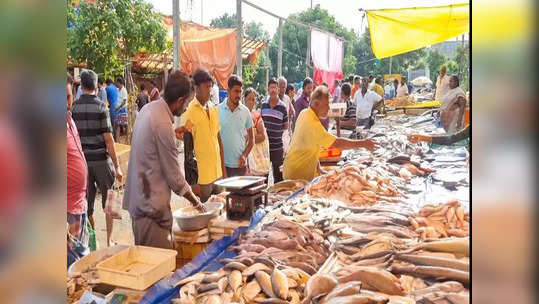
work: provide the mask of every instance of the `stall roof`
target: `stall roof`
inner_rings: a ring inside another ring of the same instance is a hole
[[[372,51],[377,58],[384,58],[415,50],[430,45],[438,43],[465,33],[469,32],[470,17],[469,16],[469,3],[442,6],[395,9],[367,10],[366,13],[368,20]]]
[[[134,64],[133,67],[136,70],[154,72],[161,72],[166,69],[171,69],[173,64],[172,50],[167,50],[160,54],[149,54],[146,52],[141,52],[134,56],[132,60]],[[243,37],[242,42],[242,56],[243,60],[249,60],[250,64],[255,64],[257,60],[250,60],[254,57],[258,58],[259,52],[267,46],[267,41],[259,40],[248,37]]]

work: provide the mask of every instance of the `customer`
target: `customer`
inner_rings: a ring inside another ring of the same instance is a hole
[[[373,90],[374,92],[375,85],[374,81],[374,77],[371,73],[368,77],[368,88],[369,90]]]
[[[289,123],[286,106],[279,98],[278,93],[279,91],[277,79],[271,78],[268,83],[269,100],[263,103],[261,109],[261,113],[266,129],[269,141],[270,151],[270,158],[272,165],[274,183],[282,182],[282,175],[280,167],[283,162],[284,151],[283,144],[283,131],[289,129]],[[312,86],[312,82],[304,88],[306,91],[308,86]]]
[[[355,100],[355,95],[358,90],[360,89],[361,83],[361,77],[357,75],[355,77],[354,75],[353,84],[354,84],[352,90],[351,95],[353,100],[354,98]]]
[[[436,87],[435,100],[441,100],[441,99],[449,90],[449,76],[445,74],[447,69],[445,65],[443,65],[440,69],[440,74],[437,79],[436,83]]]
[[[79,132],[83,151],[87,162],[88,174],[88,193],[87,197],[88,205],[88,216],[92,227],[96,228],[93,216],[94,210],[94,205],[97,189],[99,188],[102,197],[101,202],[104,210],[108,191],[112,188],[115,180],[121,181],[123,175],[117,159],[112,132],[112,128],[109,117],[109,113],[105,104],[98,99],[96,95],[97,85],[97,74],[91,70],[83,70],[81,74],[82,96],[73,104],[72,111],[73,118]],[[112,246],[111,238],[113,227],[113,219],[110,214],[106,214],[107,245]]]
[[[401,76],[401,81],[397,89],[397,98],[404,97],[408,96],[409,94],[408,87],[406,82],[406,78],[403,76],[402,78]]]
[[[240,103],[242,92],[242,80],[236,75],[231,75],[228,80],[228,96],[223,102],[218,105],[219,120],[221,129],[220,132],[224,154],[225,167],[228,177],[246,175],[247,167],[247,158],[253,146],[254,142],[253,123],[249,109],[244,105]]]
[[[194,150],[197,161],[198,179],[198,183],[200,186],[200,198],[202,202],[206,202],[211,195],[219,193],[220,189],[213,183],[222,177],[227,177],[224,162],[224,151],[220,134],[219,114],[216,106],[208,102],[210,99],[210,94],[213,83],[211,76],[206,70],[198,70],[193,73],[193,78],[195,86],[195,97],[190,103],[181,120],[183,126],[192,124],[191,132],[193,136]]]
[[[286,88],[285,94],[289,97],[292,104],[292,108],[294,108],[295,96],[295,88],[293,84],[288,84]],[[295,112],[295,109],[294,110]]]
[[[317,172],[321,174],[325,173],[321,168],[319,161],[319,155],[321,148],[326,148],[333,145],[337,148],[344,149],[352,149],[365,148],[372,152],[375,146],[373,140],[351,140],[343,138],[338,138],[325,130],[320,122],[321,118],[327,117],[329,109],[329,89],[324,86],[318,86],[312,94],[310,107],[302,112],[298,118],[297,123],[297,128],[292,140],[291,148],[284,161],[283,175],[287,179],[295,179],[312,180]],[[366,86],[366,78],[364,81]]]
[[[128,117],[127,108],[128,98],[128,94],[125,85],[124,79],[120,75],[116,80],[115,84],[118,89],[118,105],[115,110],[118,114],[117,115],[117,121],[116,136],[116,140],[119,140],[119,137],[121,134],[126,135],[127,133]]]
[[[377,103],[382,101],[382,97],[373,91],[368,89],[368,78],[362,78],[361,86],[362,84],[361,90],[356,93],[354,100],[357,106],[356,112],[357,118],[357,126],[362,126],[366,129],[370,128],[370,120],[372,112],[373,106]]]
[[[351,98],[351,85],[348,83],[344,83],[341,88],[341,101],[346,103],[347,105],[346,111],[344,116],[341,120],[340,124],[342,129],[351,130],[355,130],[356,124],[356,104]]]
[[[385,86],[384,89],[385,96],[385,100],[389,100],[393,98],[395,95],[395,90],[393,85],[388,81]]]
[[[376,104],[375,108],[379,113],[385,113],[385,103],[384,98],[385,94],[384,89],[382,86],[382,78],[383,77],[379,76],[375,78],[374,83],[374,92],[375,92],[380,96],[382,97],[382,101]]]
[[[289,121],[294,121],[295,113],[294,105],[289,97],[286,93],[287,84],[287,80],[282,76],[278,78],[279,88],[279,95],[278,93],[279,98],[285,105],[287,109],[287,116],[289,117]],[[289,128],[283,131],[283,145],[284,153],[286,154],[290,143],[292,131],[292,126],[293,125],[289,124]],[[268,98],[269,100],[269,95]]]
[[[266,177],[266,184],[268,181],[268,177],[270,165],[269,147],[269,143],[263,121],[260,112],[255,109],[257,92],[252,88],[248,88],[244,93],[244,103],[251,113],[252,118],[255,131],[254,136],[254,141],[255,143],[248,158],[248,174]]]
[[[136,102],[137,106],[137,110],[138,112],[141,111],[142,107],[148,103],[149,103],[149,96],[148,92],[144,83],[141,83],[140,86],[140,93],[138,94]]]
[[[311,78],[310,77],[306,77],[303,81],[303,90],[300,97],[296,100],[295,109],[296,116],[299,116],[300,112],[304,109],[308,108],[308,107],[310,103],[310,96],[312,92],[313,88],[313,82]]]
[[[116,125],[116,121],[117,113],[115,109],[116,109],[118,100],[118,88],[116,87],[111,79],[107,79],[106,82],[106,90],[107,98],[109,106],[109,111],[110,121],[113,128],[114,129]],[[116,136],[114,130],[113,131],[113,135]]]
[[[102,76],[99,76],[98,79],[98,90],[97,97],[104,103],[108,106],[108,103],[106,89],[106,85],[104,80]]]
[[[71,116],[71,108],[73,101],[72,78],[68,73],[67,92],[67,139],[66,144],[67,148],[66,167],[66,178],[67,190],[66,194],[67,200],[67,220],[70,234],[87,246],[88,244],[88,231],[86,223],[87,219],[87,202],[86,198],[87,188],[87,166],[82,147],[81,142],[77,128]]]
[[[179,152],[176,143],[176,137],[182,137],[186,130],[182,127],[175,130],[173,124],[174,116],[180,116],[193,97],[193,89],[191,80],[188,75],[178,70],[171,73],[165,87],[164,98],[150,103],[143,107],[135,123],[129,162],[127,182],[122,207],[130,212],[135,245],[172,249],[173,245],[171,236],[173,221],[170,203],[172,191],[176,194],[185,198],[196,208],[201,212],[204,208],[192,192],[184,177],[178,162]]]
[[[150,102],[155,100],[159,100],[161,98],[159,90],[155,81],[156,80],[151,79],[150,82],[152,88],[150,94]]]
[[[333,96],[332,103],[339,103],[342,101],[340,100],[341,94],[341,84],[339,80],[335,78],[333,92]]]

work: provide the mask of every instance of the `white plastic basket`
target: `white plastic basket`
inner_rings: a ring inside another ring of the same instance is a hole
[[[173,250],[142,246],[132,246],[99,263],[96,267],[98,271],[99,278],[102,283],[138,290],[144,290],[171,273],[175,268],[177,251]]]

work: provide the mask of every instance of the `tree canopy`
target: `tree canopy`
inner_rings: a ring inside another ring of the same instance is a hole
[[[67,52],[70,59],[75,62],[81,63],[86,62],[88,67],[99,73],[103,73],[107,77],[111,77],[122,72],[122,68],[129,59],[138,52],[143,50],[153,53],[161,53],[167,48],[166,33],[161,16],[154,11],[152,5],[142,0],[97,0],[92,3],[80,1],[77,8],[74,0],[68,0],[68,7],[67,20],[68,24],[67,35]]]

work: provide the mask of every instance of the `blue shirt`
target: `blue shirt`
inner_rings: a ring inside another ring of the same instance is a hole
[[[108,102],[109,100],[109,108],[111,121],[114,122],[117,115],[117,113],[115,110],[118,105],[117,103],[118,101],[118,91],[117,87],[113,84],[111,84],[106,87],[106,91]]]
[[[217,106],[220,126],[220,133],[223,146],[224,158],[225,166],[231,168],[238,168],[239,166],[238,159],[244,151],[247,143],[247,132],[245,131],[253,127],[253,121],[249,109],[244,105],[240,103],[233,113],[227,104],[227,100],[225,100]]]

